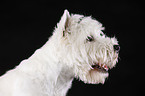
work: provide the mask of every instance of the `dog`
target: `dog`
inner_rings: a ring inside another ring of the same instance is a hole
[[[116,38],[115,37],[111,38],[106,36],[103,32],[104,28],[101,23],[94,19],[90,16],[86,17],[82,15],[76,14],[69,14],[68,10],[64,10],[64,13],[59,22],[55,28],[53,34],[45,44],[40,48],[35,51],[34,54],[27,59],[22,61],[21,63],[12,70],[8,71],[4,75],[0,77],[0,96],[65,96],[69,88],[71,88],[72,82],[74,78],[81,80],[85,83],[92,84],[104,83],[106,78],[109,76],[108,70],[114,67],[118,61],[120,47]]]

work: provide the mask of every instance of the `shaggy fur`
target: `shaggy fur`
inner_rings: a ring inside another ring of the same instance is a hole
[[[85,17],[82,15],[70,15],[66,9],[60,21],[54,31],[52,36],[49,39],[44,46],[37,50],[31,57],[26,60],[24,60],[14,69],[9,71],[4,75],[0,79],[0,96],[65,96],[68,90],[71,86],[72,81],[74,77],[79,79],[87,83],[93,84],[104,83],[106,78],[108,77],[108,70],[115,66],[118,58],[118,52],[114,49],[113,45],[118,45],[118,41],[114,38],[110,38],[105,36],[102,31],[103,29],[102,24],[95,20],[90,17]]]

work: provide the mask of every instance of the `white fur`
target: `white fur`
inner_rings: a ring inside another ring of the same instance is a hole
[[[95,84],[100,83],[104,83],[106,77],[108,77],[108,73],[100,72],[95,70],[91,67],[95,62],[101,64],[105,64],[111,68],[115,66],[119,54],[114,51],[113,46],[119,44],[115,38],[110,38],[105,36],[102,31],[103,29],[102,24],[95,20],[90,17],[85,17],[82,15],[70,15],[66,9],[60,21],[54,31],[53,34],[42,48],[38,49],[31,57],[26,60],[24,60],[14,69],[9,71],[4,75],[0,79],[0,96],[65,96],[68,90],[71,86],[72,81],[74,77],[78,78],[86,83]],[[94,36],[94,41],[90,42],[86,40],[87,36]]]

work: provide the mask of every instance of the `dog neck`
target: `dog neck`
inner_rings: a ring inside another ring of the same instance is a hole
[[[55,96],[65,96],[66,94],[66,93],[70,87],[71,87],[74,76],[72,73],[73,73],[70,68],[68,68],[65,66],[64,65],[61,69],[61,70],[57,78],[57,80],[55,84],[55,88],[54,89],[56,93]]]
[[[50,54],[47,54],[47,50],[48,51],[50,51],[48,47],[46,51],[46,48],[41,48],[37,50],[36,50],[34,54],[27,60],[25,60],[21,63],[26,63],[19,66],[27,66],[25,67],[21,67],[19,68],[23,68],[20,70],[28,71],[29,67],[28,69],[29,66],[34,64],[35,63],[35,66],[33,66],[33,70],[34,72],[38,72],[37,78],[39,78],[40,75],[41,77],[42,78],[40,78],[43,83],[47,83],[44,85],[49,87],[47,90],[47,88],[41,91],[46,91],[44,92],[50,94],[50,93],[54,95],[52,96],[65,96],[67,91],[71,87],[74,76],[75,78],[72,68],[69,67],[68,64],[65,64],[57,59],[56,57],[55,59],[55,53],[54,55],[52,51],[50,52],[48,52]],[[29,72],[27,73],[31,73],[33,72]],[[45,77],[42,77],[43,75]],[[33,64],[31,64],[32,62]],[[22,69],[24,68],[26,69]],[[51,91],[50,89],[51,87]],[[52,93],[53,92],[55,93]]]

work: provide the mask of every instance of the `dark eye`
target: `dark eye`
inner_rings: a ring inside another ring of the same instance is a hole
[[[102,32],[101,31],[100,36],[104,36],[106,35]]]
[[[90,42],[94,40],[93,36],[89,35],[91,36],[87,36],[86,40]]]
[[[100,33],[100,36],[103,36],[103,33]]]

